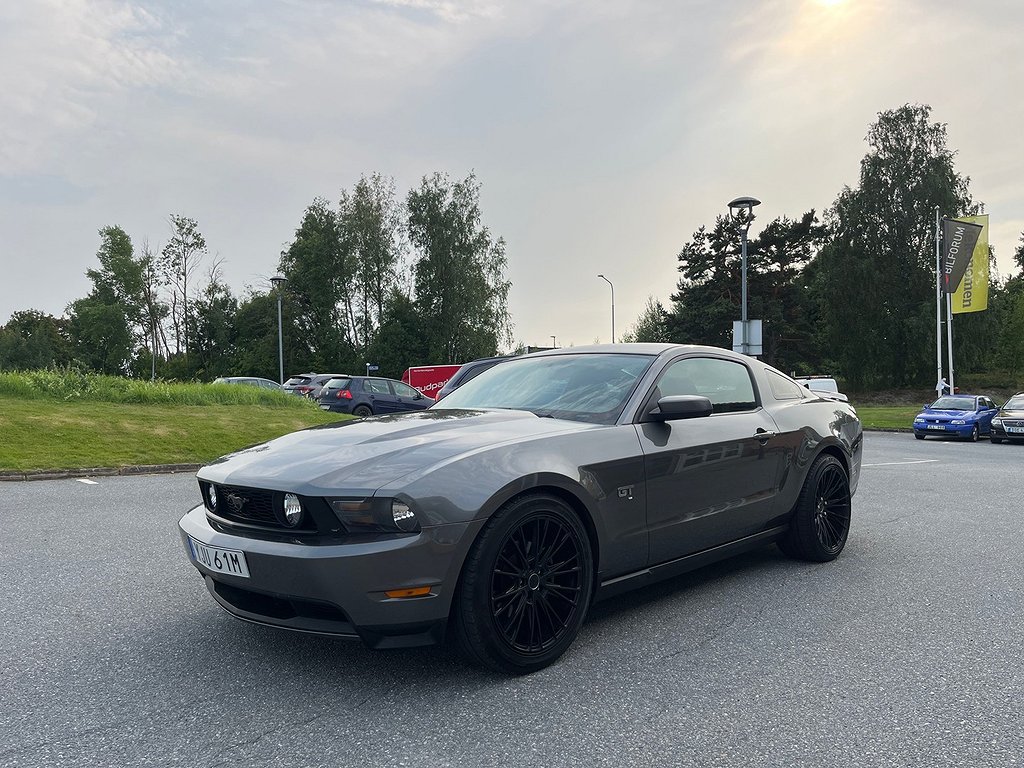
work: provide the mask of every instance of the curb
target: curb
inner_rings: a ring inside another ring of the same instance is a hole
[[[167,464],[165,465],[134,465],[114,468],[106,467],[85,468],[58,470],[0,471],[0,482],[11,481],[51,480],[111,476],[130,476],[194,472],[204,465],[200,464]]]

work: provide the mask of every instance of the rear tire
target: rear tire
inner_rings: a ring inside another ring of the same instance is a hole
[[[361,405],[356,407],[353,411],[353,415],[357,417],[362,418],[368,417],[373,415],[372,409],[365,405]]]
[[[779,542],[780,549],[790,557],[813,562],[827,562],[835,559],[843,549],[847,540],[851,521],[851,497],[848,477],[842,463],[832,455],[823,454],[814,461],[808,474],[795,507],[788,534]]]
[[[548,494],[532,494],[511,501],[496,513],[482,530],[466,561],[454,605],[454,628],[459,644],[470,660],[500,672],[517,675],[535,672],[555,662],[573,642],[585,618],[593,594],[594,566],[590,541],[580,518],[564,501]]]

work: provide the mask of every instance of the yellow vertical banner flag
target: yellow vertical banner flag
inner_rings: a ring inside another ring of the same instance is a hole
[[[981,215],[960,217],[956,220],[979,225],[983,227],[964,275],[957,290],[951,295],[952,314],[957,314],[984,311],[988,308],[989,280],[989,215]]]

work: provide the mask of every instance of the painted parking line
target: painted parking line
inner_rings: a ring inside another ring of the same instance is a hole
[[[939,462],[941,460],[934,459],[929,460],[908,460],[904,461],[869,464],[862,464],[862,468],[867,467],[892,466],[897,465],[922,464]]]
[[[92,485],[96,485],[99,483],[90,479],[82,478],[77,478],[76,481],[85,484]]]

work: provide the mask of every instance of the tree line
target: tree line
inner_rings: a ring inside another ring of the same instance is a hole
[[[763,319],[763,360],[787,372],[831,374],[843,378],[852,391],[933,385],[935,374],[935,209],[951,217],[978,214],[982,208],[970,195],[969,180],[955,170],[955,152],[947,147],[946,125],[933,122],[927,105],[907,105],[880,114],[867,133],[868,152],[861,162],[858,187],[843,189],[820,221],[814,210],[769,222],[748,244],[748,317]],[[712,226],[699,228],[677,254],[680,277],[667,305],[652,297],[624,340],[682,342],[731,347],[732,321],[740,317],[741,256],[737,224],[724,214]],[[958,371],[1007,373],[1018,378],[1024,361],[1024,278],[1020,272],[1000,277],[991,248],[989,310],[954,316],[954,357]],[[1024,270],[1024,234],[1013,257],[1017,270]]]
[[[362,178],[334,204],[318,197],[309,205],[277,267],[287,281],[280,295],[269,285],[249,288],[237,297],[222,280],[220,259],[210,258],[197,222],[183,215],[170,216],[172,238],[156,253],[144,239],[138,249],[119,226],[100,229],[99,267],[87,270],[93,289],[58,318],[33,310],[16,312],[0,331],[0,369],[73,364],[103,372],[180,379],[233,375],[277,376],[277,301],[281,300],[286,370],[361,371],[365,363],[376,363],[384,375],[397,375],[409,365],[451,363],[492,355],[512,345],[504,242],[483,224],[476,176],[455,180],[435,172],[399,200],[392,180],[379,174]],[[763,319],[763,359],[786,372],[830,374],[842,378],[853,391],[934,384],[935,209],[949,216],[977,214],[982,206],[970,195],[970,180],[957,171],[944,124],[934,123],[927,105],[907,105],[879,114],[869,128],[857,187],[844,187],[820,219],[815,209],[768,222],[748,244],[748,316]],[[680,277],[666,304],[653,297],[622,341],[663,341],[731,347],[732,321],[740,317],[740,247],[736,222],[725,214],[693,234],[676,255]],[[1020,373],[1024,351],[1024,236],[1014,255],[1015,274],[998,276],[992,249],[989,310],[955,317],[954,348],[958,371]]]
[[[99,267],[86,270],[93,287],[87,296],[72,302],[60,319],[35,310],[17,311],[0,331],[0,370],[72,365],[104,373],[172,379],[205,379],[228,375],[278,376],[278,299],[287,371],[362,371],[366,363],[376,364],[384,375],[399,375],[409,365],[456,362],[491,355],[512,342],[504,239],[494,238],[482,220],[479,183],[474,174],[458,181],[438,173],[426,177],[399,202],[393,181],[378,174],[361,178],[351,190],[343,190],[336,205],[318,197],[306,208],[290,245],[279,255],[278,272],[285,280],[279,294],[273,285],[250,287],[239,297],[224,283],[221,258],[210,259],[206,242],[195,219],[176,214],[170,215],[171,237],[157,253],[144,240],[139,249],[118,225],[100,229]]]

